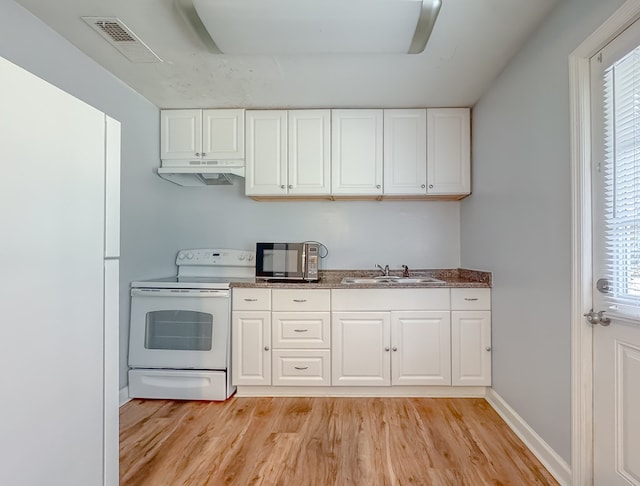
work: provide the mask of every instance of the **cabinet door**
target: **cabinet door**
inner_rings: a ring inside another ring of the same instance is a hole
[[[386,312],[340,312],[332,314],[332,386],[371,386],[390,385],[390,314]]]
[[[331,170],[330,141],[330,110],[290,110],[288,114],[288,190],[289,195],[329,195],[331,190],[330,176]]]
[[[416,311],[402,312],[391,312],[392,356],[391,354],[392,385],[451,385],[450,321],[450,311]]]
[[[426,109],[399,109],[397,110],[384,110],[384,194],[393,194],[422,195],[426,194],[427,171],[426,152]]]
[[[232,385],[271,385],[271,379],[270,311],[233,311],[232,316]]]
[[[175,159],[186,160],[201,157],[202,149],[202,110],[198,109],[190,110],[161,110],[161,160]]]
[[[243,109],[217,109],[213,110],[203,110],[202,115],[202,124],[203,128],[202,137],[202,155],[204,159],[211,160],[240,160],[244,159],[244,132],[245,122]]]
[[[441,109],[427,109],[427,193],[435,195],[460,194],[470,194],[470,110],[466,108],[443,108]]]
[[[382,195],[383,145],[383,110],[332,110],[332,193],[339,195]]]
[[[491,311],[452,311],[451,335],[452,343],[452,385],[467,386],[491,386]]]
[[[283,110],[246,111],[246,172],[245,189],[246,195],[262,195],[281,196],[287,194],[287,111]]]

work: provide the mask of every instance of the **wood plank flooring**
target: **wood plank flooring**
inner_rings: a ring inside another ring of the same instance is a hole
[[[406,398],[279,398],[233,398],[225,402],[172,401],[168,400],[133,400],[122,407],[120,413],[120,484],[127,486],[278,485],[306,486],[353,485],[371,486],[412,485],[554,485],[558,484],[495,412],[484,399]]]

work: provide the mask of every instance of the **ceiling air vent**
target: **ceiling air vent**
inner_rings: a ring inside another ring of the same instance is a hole
[[[134,63],[145,63],[162,62],[162,60],[135,34],[118,18],[114,17],[82,17],[82,19],[128,59]]]

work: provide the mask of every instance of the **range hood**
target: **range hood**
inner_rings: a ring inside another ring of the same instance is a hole
[[[174,0],[178,11],[211,52],[219,54],[238,54],[242,55],[273,54],[418,54],[424,50],[441,6],[441,0]]]
[[[168,166],[164,163],[158,170],[158,175],[167,180],[181,186],[201,186],[224,185],[232,185],[235,179],[245,177],[245,170],[244,161],[208,161],[198,162],[198,166],[192,162],[187,166],[177,164]]]

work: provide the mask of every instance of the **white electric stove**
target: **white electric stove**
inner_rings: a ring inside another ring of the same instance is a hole
[[[193,249],[179,251],[176,258],[178,272],[176,276],[133,282],[131,286],[131,306],[129,364],[129,396],[137,398],[225,400],[236,390],[231,384],[230,368],[231,282],[253,282],[255,278],[255,252],[230,249]]]

